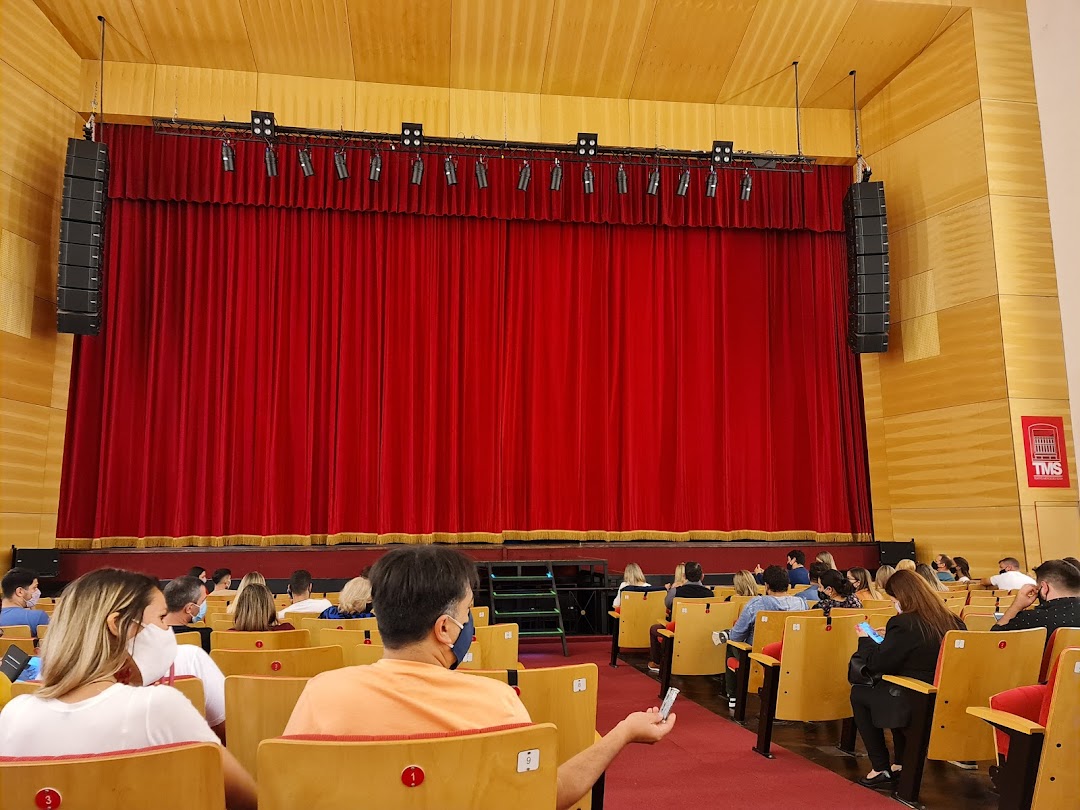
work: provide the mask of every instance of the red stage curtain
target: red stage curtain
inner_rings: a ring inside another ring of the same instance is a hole
[[[801,175],[759,175],[750,205],[739,208],[736,173],[714,206],[701,194],[642,202],[644,178],[620,201],[612,178],[587,200],[568,165],[562,193],[549,192],[541,165],[527,194],[515,191],[513,172],[493,160],[487,197],[472,184],[472,163],[458,165],[459,185],[448,191],[431,155],[421,189],[409,186],[402,155],[386,155],[382,184],[370,184],[359,164],[347,183],[327,178],[329,167],[304,182],[292,153],[280,153],[281,177],[267,182],[255,145],[240,145],[235,176],[221,173],[216,142],[153,135],[143,128],[108,128],[114,181],[108,224],[106,324],[102,337],[76,339],[58,534],[116,545],[200,542],[317,542],[433,539],[498,541],[503,538],[655,536],[840,539],[871,531],[859,365],[845,345],[846,277],[840,205],[848,170],[823,166]],[[430,215],[444,203],[470,215]]]

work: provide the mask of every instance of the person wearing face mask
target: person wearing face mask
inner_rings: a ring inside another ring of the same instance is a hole
[[[288,735],[400,735],[470,731],[502,725],[531,723],[529,714],[512,688],[495,680],[453,671],[465,656],[473,639],[472,604],[476,573],[472,560],[455,550],[433,544],[397,548],[384,554],[370,570],[374,610],[385,650],[383,659],[371,665],[348,667],[319,674],[309,681],[298,701],[283,734]],[[558,809],[570,808],[588,791],[621,749],[630,742],[656,743],[675,727],[675,713],[662,722],[655,710],[631,713],[601,740],[558,767]]]
[[[1003,590],[1018,590],[1028,585],[1035,586],[1037,581],[1021,571],[1019,562],[1016,558],[1009,557],[999,560],[999,573],[984,580],[984,584]]]
[[[36,641],[39,626],[49,624],[49,616],[44,611],[35,609],[40,593],[37,576],[34,572],[24,568],[13,568],[5,574],[0,582],[3,597],[0,606],[0,626],[25,625],[30,626],[30,632]]]
[[[1080,627],[1080,572],[1064,560],[1049,560],[1034,569],[1037,579],[1035,585],[1026,585],[1021,588],[1012,602],[991,630],[996,631],[1020,630],[1040,627],[1047,628],[1047,640],[1058,627]],[[1033,610],[1028,610],[1036,601],[1040,602]]]
[[[826,617],[830,617],[832,608],[862,608],[862,602],[856,594],[855,587],[842,572],[831,569],[821,575],[819,587],[819,600],[815,608],[821,609]]]
[[[182,693],[167,686],[150,686],[171,672],[177,652],[176,637],[163,622],[168,608],[156,581],[144,575],[116,569],[100,569],[78,578],[68,586],[43,644],[41,687],[36,693],[13,698],[0,713],[0,756],[29,757],[100,754],[184,742],[221,743],[205,720]],[[226,804],[234,810],[255,810],[257,802],[254,780],[222,745]]]
[[[210,651],[211,628],[206,627],[196,628],[188,625],[202,620],[206,610],[206,595],[199,580],[190,576],[182,576],[171,581],[165,586],[164,593],[168,612],[164,622],[176,633],[199,632],[202,649],[209,654]]]

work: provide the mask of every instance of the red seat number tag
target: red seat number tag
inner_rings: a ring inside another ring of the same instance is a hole
[[[36,793],[35,798],[35,806],[41,810],[55,810],[61,807],[62,802],[62,798],[58,791],[52,788],[43,788]]]
[[[416,765],[407,767],[402,771],[401,778],[402,783],[407,787],[416,787],[422,784],[425,778],[425,774],[422,768]]]
[[[271,663],[270,667],[272,671],[280,671],[282,666],[279,661],[275,661]]]

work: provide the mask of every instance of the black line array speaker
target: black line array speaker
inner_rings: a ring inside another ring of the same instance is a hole
[[[60,229],[57,284],[57,332],[88,335],[99,334],[102,322],[103,302],[102,266],[109,164],[107,147],[103,144],[80,139],[69,139],[66,158]]]
[[[862,182],[851,185],[845,197],[844,208],[848,252],[849,308],[848,342],[855,353],[887,352],[888,347],[890,289],[889,270],[889,239],[883,182]]]

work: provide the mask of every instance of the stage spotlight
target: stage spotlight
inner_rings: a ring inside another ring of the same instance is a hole
[[[597,133],[578,133],[577,140],[577,151],[579,156],[584,156],[591,157],[596,155],[598,143],[598,137]]]
[[[706,197],[715,199],[717,191],[718,177],[715,167],[711,167],[710,171],[707,177],[706,184]]]
[[[314,170],[309,147],[304,147],[299,150],[298,157],[304,178],[308,178],[314,175]]]
[[[617,190],[619,194],[626,194],[628,190],[628,182],[627,175],[623,166],[620,164],[617,171]]]
[[[594,193],[594,175],[590,165],[586,164],[583,175],[584,194],[590,195]]]
[[[531,165],[525,160],[519,172],[519,176],[517,185],[517,189],[523,192],[527,190],[531,179]]]
[[[229,141],[223,139],[221,149],[221,157],[224,172],[235,172],[235,152]]]
[[[402,145],[408,149],[419,149],[423,143],[423,125],[418,123],[402,123],[401,128],[402,135],[401,139]]]
[[[729,141],[714,141],[712,149],[712,160],[714,163],[731,164],[733,160],[733,142]]]
[[[272,145],[267,145],[264,159],[267,176],[273,178],[278,176],[278,167],[276,153]]]
[[[748,171],[749,170],[744,170],[744,175],[741,183],[740,198],[744,202],[749,201],[752,190],[752,179]]]
[[[255,136],[271,140],[275,138],[276,132],[275,114],[271,112],[257,111],[252,110],[251,113],[252,131]]]
[[[373,182],[377,182],[381,179],[382,163],[381,155],[377,152],[373,153],[370,161],[369,174],[369,181]]]
[[[652,196],[657,196],[660,182],[660,175],[659,168],[654,168],[650,174],[647,189],[647,193]]]
[[[681,174],[676,193],[681,197],[686,197],[690,183],[690,171],[687,167]]]
[[[477,185],[479,189],[486,189],[488,186],[488,179],[486,163],[483,159],[477,161],[475,168],[475,174]]]
[[[349,173],[346,158],[346,151],[343,149],[334,152],[334,163],[336,175],[339,181],[343,181],[349,178]]]
[[[444,160],[444,173],[448,187],[456,185],[458,181],[457,178],[456,165],[451,156],[447,156]]]
[[[418,155],[412,165],[411,180],[411,184],[419,186],[421,184],[424,171],[424,165],[422,157]]]
[[[559,191],[561,188],[563,176],[563,169],[559,160],[555,159],[554,165],[551,172],[550,185],[550,191]]]

